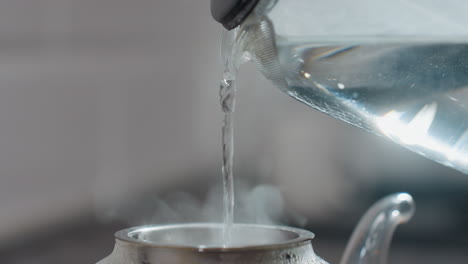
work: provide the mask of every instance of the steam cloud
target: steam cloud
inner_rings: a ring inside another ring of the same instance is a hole
[[[184,191],[175,191],[161,197],[154,195],[144,195],[125,204],[114,205],[107,208],[100,208],[99,215],[103,218],[123,221],[132,226],[147,225],[155,225],[177,223],[200,222],[222,222],[222,189],[220,184],[211,188],[203,198]],[[299,226],[304,226],[306,221],[304,217],[293,215],[285,209],[285,202],[279,189],[272,185],[268,184],[263,184],[252,186],[239,180],[235,189],[235,195],[236,199],[234,212],[235,222],[242,223],[246,223],[284,225],[292,223]]]

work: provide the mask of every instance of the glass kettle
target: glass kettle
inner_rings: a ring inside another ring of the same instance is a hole
[[[300,102],[343,121],[387,138],[415,152],[468,174],[468,17],[465,13],[468,8],[468,1],[406,0],[396,1],[374,0],[357,0],[353,1],[333,0],[211,0],[212,16],[226,28],[223,46],[225,55],[239,63],[248,59],[254,61],[264,76],[280,89]]]

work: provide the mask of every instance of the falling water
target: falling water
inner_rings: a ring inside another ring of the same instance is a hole
[[[222,148],[223,152],[222,165],[223,189],[223,202],[224,206],[223,219],[224,223],[223,236],[223,241],[226,246],[230,240],[230,230],[233,223],[234,198],[233,163],[234,150],[233,145],[233,115],[235,103],[235,75],[233,75],[229,72],[225,72],[220,87],[220,98],[222,110],[224,114],[224,121],[222,129]]]
[[[224,63],[224,72],[219,91],[221,107],[224,114],[224,120],[222,130],[222,148],[223,152],[222,165],[223,191],[223,219],[224,225],[222,238],[224,245],[228,246],[231,236],[231,228],[234,221],[234,191],[233,160],[234,156],[233,121],[233,117],[235,106],[236,80],[237,72],[240,64],[248,60],[244,53],[244,37],[246,32],[240,29],[223,32],[222,54]]]

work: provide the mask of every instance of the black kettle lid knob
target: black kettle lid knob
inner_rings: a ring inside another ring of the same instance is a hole
[[[241,24],[247,17],[252,11],[255,7],[259,0],[211,0],[211,13],[214,19],[223,25],[226,29],[230,30],[235,28]]]

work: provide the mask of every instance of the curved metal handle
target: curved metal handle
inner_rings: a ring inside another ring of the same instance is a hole
[[[341,260],[340,264],[385,264],[387,260],[388,251],[393,234],[398,224],[404,223],[410,220],[414,213],[415,209],[415,205],[412,196],[406,193],[398,193],[387,196],[375,203],[366,213],[361,219],[358,225],[355,229],[349,241],[343,256]]]

